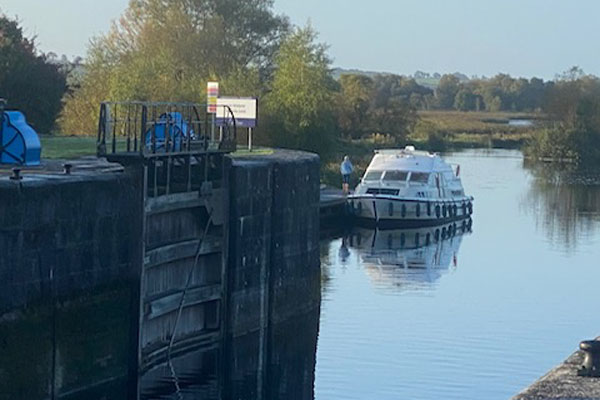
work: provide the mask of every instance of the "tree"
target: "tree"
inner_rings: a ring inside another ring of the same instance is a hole
[[[0,96],[8,101],[8,106],[21,111],[26,115],[29,123],[40,133],[49,133],[53,129],[54,123],[61,107],[61,99],[66,89],[66,73],[62,71],[59,64],[51,62],[50,57],[36,51],[35,40],[24,37],[23,32],[17,21],[9,19],[0,14]]]
[[[178,101],[204,102],[206,80],[219,80],[224,82],[225,90],[232,94],[242,92],[258,96],[266,81],[270,78],[273,67],[273,58],[282,38],[289,31],[289,23],[285,17],[273,14],[273,0],[130,0],[129,6],[118,23],[114,24],[109,33],[92,41],[86,61],[86,71],[80,86],[67,96],[60,123],[65,131],[73,133],[92,133],[95,128],[99,102],[107,100]]]
[[[456,95],[454,104],[454,108],[461,111],[471,111],[476,109],[476,96],[469,89],[465,88],[461,88]]]
[[[374,87],[374,83],[372,79],[365,75],[345,74],[340,76],[340,82],[341,92],[339,97],[338,122],[344,136],[358,138],[365,134],[367,129],[370,104],[373,96]]]
[[[415,108],[411,105],[410,100],[411,94],[415,93],[425,95],[432,92],[428,89],[416,84],[415,80],[395,75],[378,75],[375,79],[375,91],[370,112],[371,130],[374,133],[390,134],[397,142],[401,142],[416,123],[417,117]]]
[[[276,70],[272,84],[272,90],[266,97],[266,110],[268,114],[267,133],[271,144],[279,146],[298,148],[325,154],[338,134],[335,117],[335,103],[337,84],[333,79],[329,69],[330,61],[327,56],[325,46],[315,42],[317,36],[311,26],[295,30],[283,43],[275,59]]]
[[[438,107],[442,109],[452,109],[454,105],[455,98],[460,88],[460,83],[459,78],[454,75],[447,74],[442,76],[435,92],[436,100],[437,98]]]

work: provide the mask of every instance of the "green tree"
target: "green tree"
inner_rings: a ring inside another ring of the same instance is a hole
[[[34,40],[24,37],[23,32],[17,21],[8,18],[0,14],[0,96],[8,101],[9,108],[18,109],[25,114],[29,123],[40,133],[49,133],[53,128],[57,116],[61,107],[61,99],[66,89],[66,72],[62,70],[59,64],[51,62],[50,57],[37,51]]]
[[[71,133],[91,133],[95,130],[98,105],[102,100],[204,101],[206,80],[219,80],[224,82],[225,90],[231,94],[242,92],[246,94],[261,95],[260,90],[272,74],[274,54],[289,26],[286,18],[272,13],[273,0],[130,0],[129,6],[121,18],[107,34],[94,40],[89,49],[85,68],[86,72],[80,86],[66,97],[61,122],[64,130]]]
[[[554,128],[541,132],[534,137],[527,150],[529,154],[535,157],[547,157],[555,159],[566,158],[575,159],[582,164],[587,165],[600,163],[600,78],[583,74],[579,69],[572,69],[562,75],[560,79],[547,89],[544,111],[558,122]]]
[[[317,152],[322,155],[326,154],[338,134],[335,111],[335,102],[337,91],[337,85],[330,73],[330,61],[326,54],[326,46],[315,42],[317,37],[311,26],[295,30],[283,43],[275,59],[276,70],[272,84],[272,90],[266,97],[266,110],[268,114],[266,130],[270,143],[277,146],[298,148]]]
[[[342,132],[345,137],[349,137],[358,138],[365,134],[368,127],[368,120],[370,107],[374,89],[374,83],[372,79],[365,75],[345,74],[340,76],[340,83],[341,91],[339,99],[338,121]]]
[[[418,86],[414,80],[396,75],[378,75],[375,79],[375,90],[370,111],[370,129],[372,133],[379,133],[391,135],[397,142],[402,142],[413,127],[417,119],[416,109],[410,104],[410,98],[412,93],[419,93]],[[425,94],[428,89],[422,87],[425,91],[421,92]]]
[[[435,96],[436,96],[438,107],[442,109],[452,109],[454,105],[455,98],[460,88],[460,82],[459,78],[454,75],[447,74],[442,76],[435,92]]]
[[[461,111],[471,111],[476,109],[476,99],[477,99],[476,95],[472,93],[472,91],[468,89],[463,87],[458,91],[456,95],[454,104],[454,108]]]

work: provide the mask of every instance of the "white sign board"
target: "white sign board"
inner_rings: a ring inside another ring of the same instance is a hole
[[[254,98],[222,97],[217,99],[217,113],[216,115],[218,123],[224,123],[224,121],[232,119],[229,113],[229,109],[233,114],[237,126],[252,128],[257,126],[258,110],[258,100]]]

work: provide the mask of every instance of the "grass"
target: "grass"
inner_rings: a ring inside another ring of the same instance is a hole
[[[84,156],[96,155],[96,137],[88,136],[72,136],[58,135],[54,136],[42,135],[40,137],[42,148],[42,157],[48,159],[72,159]],[[245,147],[241,147],[232,155],[235,157],[261,156],[273,154],[273,149],[259,147],[250,151]]]
[[[84,136],[53,136],[41,135],[40,137],[42,149],[42,157],[49,159],[67,159],[78,158],[84,156],[96,154],[96,137]]]
[[[419,116],[423,125],[434,125],[437,130],[447,133],[454,134],[500,134],[504,135],[517,134],[533,131],[539,129],[539,125],[545,123],[545,118],[542,114],[530,113],[490,112],[471,112],[449,111],[420,111]],[[532,120],[536,122],[533,126],[512,126],[508,124],[511,119],[523,119]]]

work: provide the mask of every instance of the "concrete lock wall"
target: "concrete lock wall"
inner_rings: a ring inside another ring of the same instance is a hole
[[[132,252],[137,240],[135,229],[137,222],[134,205],[139,196],[134,177],[126,173],[77,176],[40,176],[27,178],[17,182],[0,177],[0,285],[0,314],[18,307],[25,307],[32,302],[39,301],[53,293],[59,297],[98,287],[128,276],[132,263]]]
[[[319,221],[319,159],[316,155],[300,152],[282,151],[258,160],[251,158],[234,160],[231,171],[230,234],[229,244],[228,295],[229,335],[238,336],[259,329],[267,320],[276,323],[284,321],[294,315],[309,311],[317,306],[320,298]]]
[[[150,269],[140,286],[141,265],[145,262],[141,249],[144,215],[141,169],[132,168],[121,172],[89,172],[70,175],[46,174],[27,175],[23,181],[12,181],[0,174],[0,356],[0,387],[11,389],[0,393],[0,398],[46,398],[52,389],[58,394],[108,390],[105,385],[118,384],[114,393],[125,393],[135,349],[140,296],[152,296],[167,289],[161,282],[167,275],[165,269]],[[318,156],[300,152],[278,151],[271,155],[231,160],[225,183],[229,188],[229,217],[223,227],[225,275],[222,282],[213,264],[222,263],[221,255],[210,254],[199,263],[197,280],[222,286],[221,313],[224,336],[215,338],[219,356],[225,357],[225,368],[221,371],[225,387],[254,388],[259,399],[267,391],[275,393],[296,393],[296,382],[289,377],[303,370],[313,373],[320,297],[319,232],[319,161]],[[147,240],[148,247],[160,249],[163,243],[190,239],[200,232],[198,220],[187,225],[185,215],[198,211],[184,209],[170,213],[160,213],[148,219],[148,231],[157,234]],[[300,342],[303,354],[296,359],[284,333],[297,322],[307,327],[308,336]],[[188,271],[181,260],[167,265],[169,284],[182,283],[173,276]],[[309,398],[312,379],[309,373],[299,398]],[[90,342],[98,343],[90,327],[103,338],[98,349]],[[26,347],[32,349],[31,357],[24,357]],[[287,349],[289,354],[282,355],[280,349]],[[246,382],[240,386],[227,383]]]
[[[300,152],[282,151],[261,159],[251,158],[234,160],[230,178],[232,194],[230,205],[230,224],[227,313],[228,321],[225,351],[227,398],[269,398],[312,399],[312,393],[320,303],[319,216],[319,160],[317,156]]]
[[[136,177],[125,173],[67,175],[28,175],[19,182],[0,176],[0,389],[0,399],[26,398],[31,399],[49,398],[51,393],[76,395],[84,388],[101,393],[125,394],[130,352],[131,321],[132,289],[137,278],[132,275],[133,253],[138,241],[134,203],[139,197]]]

